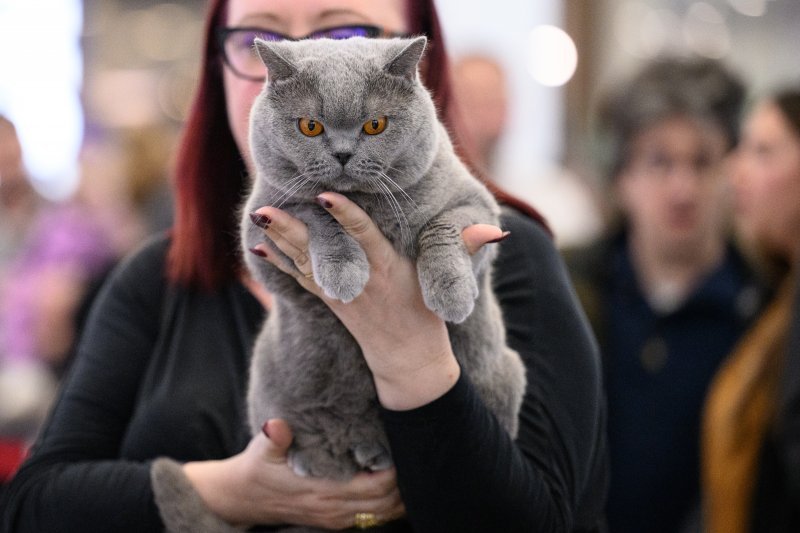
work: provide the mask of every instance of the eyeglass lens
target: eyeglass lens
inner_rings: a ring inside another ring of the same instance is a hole
[[[263,80],[265,76],[265,68],[253,47],[254,39],[259,38],[268,41],[297,40],[275,32],[248,28],[227,30],[224,36],[223,48],[226,60],[234,72],[243,77],[256,80]],[[303,38],[317,39],[326,38],[341,40],[356,37],[377,37],[381,32],[379,28],[368,26],[345,26],[319,30]]]

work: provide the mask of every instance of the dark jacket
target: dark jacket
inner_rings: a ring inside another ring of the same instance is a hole
[[[608,399],[608,416],[611,481],[607,514],[610,531],[618,533],[647,531],[651,533],[674,533],[695,508],[699,497],[699,450],[700,416],[707,387],[718,366],[750,323],[760,307],[763,292],[749,266],[732,246],[728,248],[723,262],[701,281],[691,294],[673,309],[664,312],[654,309],[642,293],[628,250],[626,233],[622,232],[609,239],[594,243],[584,248],[564,252],[574,285],[601,346]]]

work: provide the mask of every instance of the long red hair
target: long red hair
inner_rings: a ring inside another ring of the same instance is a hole
[[[248,189],[248,177],[246,167],[229,127],[222,79],[222,63],[215,35],[216,29],[225,25],[228,0],[210,0],[206,22],[202,68],[197,89],[178,150],[175,169],[175,219],[168,259],[168,277],[175,282],[211,289],[236,278],[242,265],[238,241],[239,208]],[[455,119],[450,102],[451,97],[448,62],[441,28],[433,0],[408,0],[409,29],[411,34],[427,35],[429,44],[421,76],[426,86],[431,92],[443,121],[456,137]],[[489,180],[484,180],[498,200],[515,208],[544,224],[543,220],[536,210],[524,202],[503,191]]]

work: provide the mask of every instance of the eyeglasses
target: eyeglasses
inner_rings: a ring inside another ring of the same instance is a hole
[[[239,27],[221,28],[217,30],[220,49],[225,63],[236,76],[245,79],[262,82],[266,79],[266,72],[265,67],[254,48],[254,40],[258,38],[268,41],[296,41],[306,39],[315,39],[326,38],[339,40],[357,37],[375,38],[381,36],[395,37],[401,34],[386,34],[382,28],[369,25],[351,25],[321,29],[299,38],[294,38],[280,33],[253,27]]]

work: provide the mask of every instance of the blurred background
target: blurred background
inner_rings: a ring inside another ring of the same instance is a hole
[[[800,24],[800,1],[792,0],[495,0],[491,5],[479,0],[437,0],[453,56],[478,58],[496,65],[494,81],[475,71],[483,86],[471,89],[485,121],[492,120],[497,132],[491,148],[491,173],[499,183],[542,209],[550,218],[561,245],[588,239],[601,221],[584,194],[597,178],[593,163],[592,119],[596,97],[610,84],[635,70],[645,60],[666,53],[721,58],[747,79],[753,92],[800,75],[794,44]],[[119,202],[128,194],[123,211],[146,209],[154,217],[169,202],[159,202],[161,166],[168,163],[170,150],[192,95],[200,44],[202,0],[0,0],[0,112],[16,125],[27,173],[36,192],[50,200],[64,200],[84,188],[92,203]],[[574,197],[581,207],[564,214],[559,208],[562,193]],[[156,228],[168,221],[156,220]]]
[[[48,407],[62,372],[68,366],[87,307],[111,268],[145,238],[171,224],[170,163],[194,88],[201,45],[203,0],[0,0],[0,118],[0,163],[0,482],[11,474]],[[452,58],[455,89],[469,154],[478,166],[505,188],[540,209],[548,219],[560,248],[578,246],[599,236],[605,228],[610,201],[602,192],[601,145],[595,133],[598,98],[649,60],[662,55],[701,56],[722,60],[745,80],[751,95],[800,78],[797,43],[800,26],[800,0],[437,0]]]

